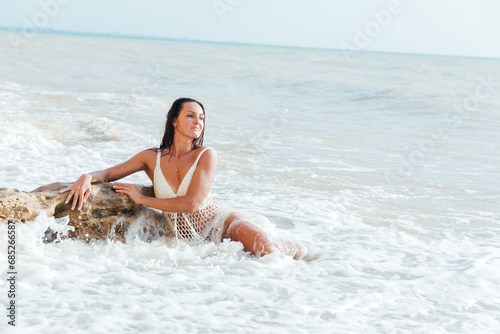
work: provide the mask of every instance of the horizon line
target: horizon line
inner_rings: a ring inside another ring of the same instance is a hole
[[[499,60],[500,57],[471,56],[440,54],[403,52],[385,51],[360,50],[327,48],[323,47],[289,46],[285,45],[264,44],[243,42],[228,42],[218,41],[200,40],[188,38],[180,38],[162,37],[147,35],[138,35],[122,34],[119,32],[107,33],[85,32],[61,29],[46,28],[42,29],[39,28],[35,30],[37,31],[29,32],[29,34],[47,34],[64,35],[87,36],[113,38],[128,39],[156,40],[159,41],[183,42],[194,43],[220,44],[229,45],[254,46],[269,47],[314,50],[332,51],[335,52],[345,52],[347,51],[353,54],[368,53],[390,54],[439,57],[469,58],[476,59],[484,59]],[[0,31],[24,32],[25,29],[21,27],[12,27],[0,26]]]

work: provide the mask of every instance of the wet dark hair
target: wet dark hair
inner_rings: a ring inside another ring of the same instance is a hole
[[[174,125],[175,120],[177,119],[184,104],[188,102],[194,102],[198,104],[202,109],[205,116],[205,110],[203,105],[198,101],[194,99],[188,98],[178,98],[172,105],[170,109],[167,114],[167,118],[164,135],[162,141],[160,145],[160,149],[171,148],[173,144],[175,130]],[[204,123],[203,130],[200,137],[193,139],[192,148],[194,149],[202,145],[203,143],[205,127],[205,121]]]

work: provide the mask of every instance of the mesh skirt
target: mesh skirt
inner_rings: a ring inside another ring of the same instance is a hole
[[[170,233],[175,236],[177,240],[181,239],[191,244],[198,244],[206,242],[213,242],[217,243],[221,242],[225,231],[225,222],[231,212],[229,208],[208,197],[194,213],[185,213],[163,212],[166,219],[167,227]]]

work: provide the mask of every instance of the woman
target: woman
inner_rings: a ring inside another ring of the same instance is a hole
[[[90,194],[92,183],[115,181],[139,171],[144,171],[153,183],[156,197],[143,196],[139,186],[133,184],[115,183],[114,188],[117,192],[126,194],[136,203],[163,211],[169,228],[176,237],[192,243],[198,243],[206,240],[218,242],[225,238],[241,242],[246,250],[257,256],[262,256],[275,251],[297,258],[307,258],[303,247],[291,242],[275,240],[259,226],[235,212],[225,210],[209,196],[216,169],[216,150],[202,146],[205,126],[205,111],[201,102],[188,98],[179,98],[173,104],[168,113],[164,136],[159,149],[153,148],[141,152],[122,164],[104,170],[82,175],[74,184],[62,190],[61,193],[69,191],[65,204],[72,200],[72,211],[76,208],[80,210]]]

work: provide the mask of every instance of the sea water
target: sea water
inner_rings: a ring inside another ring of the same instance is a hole
[[[16,227],[17,262],[16,328],[19,333],[122,333],[199,332],[242,333],[491,333],[500,330],[500,178],[500,60],[375,53],[346,54],[338,51],[221,44],[41,34],[33,34],[25,45],[11,46],[8,32],[0,32],[0,187],[29,191],[52,182],[71,182],[81,174],[119,164],[144,149],[156,147],[161,140],[168,109],[177,97],[193,97],[204,103],[207,114],[205,144],[218,150],[218,166],[212,196],[239,211],[268,217],[281,237],[318,248],[322,256],[313,262],[296,261],[277,253],[258,259],[243,251],[242,244],[228,241],[194,247],[140,234],[142,221],[136,222],[127,235],[127,242],[63,240],[48,244],[43,242],[44,231],[52,225],[64,230],[67,222],[44,216]],[[1,333],[13,330],[7,323],[7,224],[0,226],[0,276]],[[151,184],[144,173],[126,178],[127,183]]]

